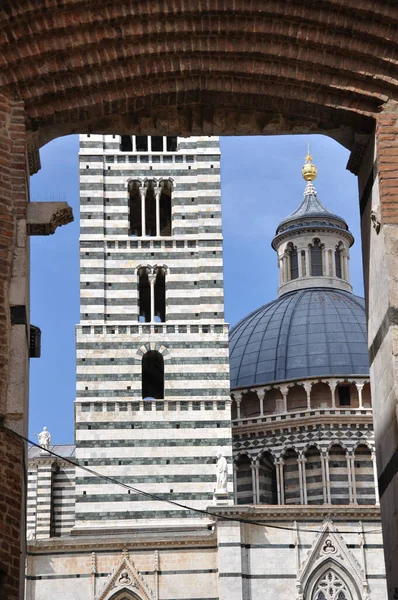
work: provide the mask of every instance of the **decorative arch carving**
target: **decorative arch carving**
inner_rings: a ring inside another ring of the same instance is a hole
[[[95,600],[154,600],[155,595],[135,566],[126,549],[121,559],[116,567],[106,580],[102,590],[96,595]]]
[[[351,595],[347,600],[369,600],[369,588],[364,572],[356,559],[347,546],[343,538],[338,532],[331,520],[326,520],[323,524],[321,530],[316,537],[306,558],[300,566],[296,582],[296,600],[315,600],[313,597],[318,583],[329,569],[338,574],[347,587]]]

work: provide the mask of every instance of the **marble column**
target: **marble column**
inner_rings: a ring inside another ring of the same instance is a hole
[[[363,409],[363,402],[362,393],[364,385],[365,384],[355,384],[358,392],[359,404],[359,409]]]
[[[150,287],[150,320],[152,324],[154,322],[155,310],[155,290],[156,274],[152,274],[148,276]]]
[[[257,490],[256,473],[255,464],[252,460],[251,464],[252,480],[253,504],[257,504]]]
[[[156,213],[156,236],[159,237],[160,235],[160,204],[161,188],[157,188],[156,190],[155,188],[155,193]]]

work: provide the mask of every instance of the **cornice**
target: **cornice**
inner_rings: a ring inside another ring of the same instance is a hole
[[[27,551],[29,555],[35,555],[59,552],[67,553],[73,551],[91,552],[102,550],[107,550],[111,552],[120,552],[120,549],[126,547],[130,550],[138,549],[153,550],[161,548],[185,548],[203,546],[217,546],[217,540],[213,525],[207,523],[190,528],[177,528],[167,531],[153,528],[125,528],[119,532],[115,529],[109,531],[108,535],[93,529],[91,535],[88,532],[84,535],[52,538],[27,541]]]
[[[378,506],[372,505],[330,505],[324,504],[322,505],[237,505],[227,507],[212,507],[212,513],[221,516],[226,516],[230,518],[257,520],[270,522],[279,520],[300,521],[314,520],[321,521],[325,519],[333,520],[335,522],[341,520],[348,520],[356,522],[369,520],[374,521],[380,519],[380,510]]]

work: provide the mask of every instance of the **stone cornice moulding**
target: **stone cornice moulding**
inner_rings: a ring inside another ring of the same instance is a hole
[[[102,535],[97,531],[93,531],[91,536],[73,536],[43,539],[28,541],[28,555],[37,555],[63,551],[68,554],[71,550],[84,553],[101,550],[118,551],[123,547],[127,546],[130,551],[145,551],[152,552],[159,548],[183,548],[217,546],[217,538],[213,527],[210,531],[207,524],[194,531],[193,529],[185,531],[169,532],[161,531],[148,533],[148,530],[128,529],[119,533],[113,529],[113,533],[108,535]]]
[[[378,506],[372,505],[297,505],[293,506],[285,505],[254,505],[237,505],[230,507],[212,507],[211,509],[213,514],[231,518],[256,520],[261,521],[280,521],[302,521],[313,520],[317,521],[332,520],[337,523],[342,520],[365,521],[378,521],[380,518],[380,510]]]

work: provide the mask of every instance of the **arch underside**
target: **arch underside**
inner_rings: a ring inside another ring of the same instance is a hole
[[[328,133],[350,148],[355,134],[370,133],[373,127],[373,117],[384,103],[397,99],[398,72],[395,40],[398,26],[398,14],[392,3],[349,0],[323,0],[321,7],[317,0],[282,2],[259,0],[249,3],[245,0],[185,3],[181,0],[166,3],[120,0],[96,2],[92,0],[62,0],[56,4],[47,0],[23,0],[0,8],[0,89],[25,103],[27,130],[38,133],[40,145],[57,136],[75,132],[169,134],[173,135],[204,134],[262,134],[316,132]]]

